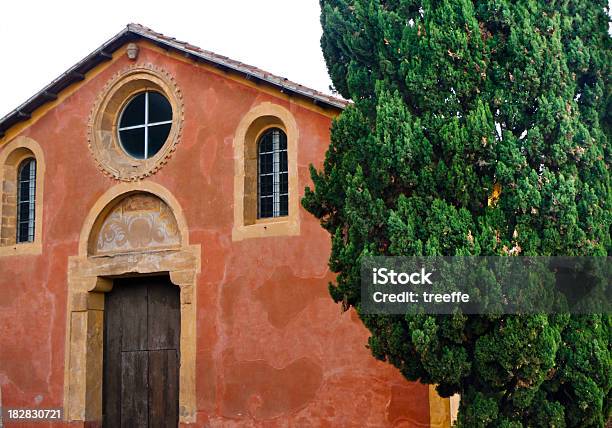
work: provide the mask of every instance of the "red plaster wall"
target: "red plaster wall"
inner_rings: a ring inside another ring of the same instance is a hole
[[[342,313],[327,295],[327,283],[332,277],[327,266],[330,239],[314,219],[300,207],[301,236],[254,239],[234,242],[230,239],[233,219],[233,136],[243,115],[262,101],[276,102],[291,111],[299,126],[298,161],[300,191],[310,183],[308,164],[321,165],[329,139],[330,119],[324,115],[152,49],[142,47],[138,61],[158,64],[174,75],[185,97],[184,136],[169,163],[149,179],[171,190],[183,208],[190,231],[190,243],[202,245],[202,268],[197,287],[197,425],[232,427],[337,427],[429,426],[427,386],[406,382],[392,366],[375,361],[365,346],[368,334],[353,311]],[[68,257],[77,254],[77,243],[84,219],[96,200],[117,182],[104,176],[97,168],[87,147],[86,124],[96,96],[113,74],[129,64],[125,56],[112,64],[22,133],[41,144],[46,162],[42,255],[0,257],[0,387],[3,407],[62,406]]]

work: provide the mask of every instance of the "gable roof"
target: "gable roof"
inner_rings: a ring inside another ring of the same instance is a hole
[[[113,53],[127,43],[139,40],[147,40],[167,50],[178,52],[188,58],[212,65],[222,70],[236,73],[248,80],[269,85],[283,93],[308,99],[316,105],[338,109],[342,109],[347,105],[348,101],[328,95],[257,68],[201,48],[154,31],[139,24],[128,24],[123,30],[65,72],[18,107],[0,119],[0,139],[9,128],[20,122],[30,119],[32,112],[47,102],[55,100],[60,92],[74,83],[84,80],[86,73],[98,65],[111,59]]]

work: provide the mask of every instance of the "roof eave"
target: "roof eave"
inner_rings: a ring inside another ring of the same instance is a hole
[[[291,86],[276,81],[266,75],[260,75],[253,72],[250,68],[236,66],[217,57],[212,57],[203,52],[198,52],[187,49],[180,43],[164,38],[157,37],[149,32],[143,31],[138,27],[130,24],[128,30],[165,48],[169,47],[181,53],[190,58],[197,59],[227,71],[232,71],[243,76],[249,80],[260,81],[271,85],[278,89],[280,92],[297,95],[309,99],[318,105],[324,105],[338,109],[343,109],[346,104],[340,100],[335,101],[312,94]]]
[[[171,49],[177,51],[190,58],[198,60],[224,70],[236,73],[249,80],[270,85],[283,93],[308,99],[316,105],[341,110],[346,106],[341,100],[335,101],[312,94],[291,86],[283,84],[272,79],[266,75],[259,75],[246,68],[242,68],[226,62],[218,58],[209,57],[206,53],[193,51],[185,48],[181,45],[170,40],[163,39],[147,32],[141,30],[136,26],[130,24],[120,32],[73,66],[15,109],[0,119],[0,138],[4,137],[6,131],[16,124],[29,119],[34,111],[48,102],[54,101],[62,90],[77,82],[84,80],[86,73],[98,65],[111,59],[114,52],[126,43],[139,39],[144,39],[161,46],[165,49]]]
[[[84,80],[86,73],[100,63],[108,61],[112,58],[112,53],[135,36],[129,28],[126,28],[99,47],[83,59],[63,73],[46,86],[0,120],[0,138],[2,138],[7,130],[19,122],[29,119],[34,111],[46,103],[57,99],[60,92],[74,83]]]

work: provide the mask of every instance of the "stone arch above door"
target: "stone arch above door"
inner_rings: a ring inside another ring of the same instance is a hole
[[[181,423],[195,422],[196,295],[197,277],[200,272],[201,245],[189,245],[188,227],[181,208],[174,196],[161,185],[150,182],[130,182],[119,184],[111,188],[94,203],[85,220],[80,234],[78,255],[68,257],[68,293],[64,381],[64,407],[66,420],[99,423],[102,417],[102,396],[104,293],[111,291],[114,278],[161,273],[169,274],[171,282],[180,288],[181,333],[180,338],[179,417]],[[99,237],[106,233],[110,235],[121,233],[133,234],[132,239],[114,236],[98,248]]]
[[[168,249],[178,249],[181,245],[181,236],[176,219],[171,208],[160,198],[150,193],[137,192],[126,195],[108,209],[106,214],[100,215],[89,238],[88,249],[88,255],[98,255]]]
[[[105,222],[114,213],[123,208],[132,201],[142,198],[150,202],[157,201],[166,207],[158,209],[164,211],[166,215],[171,215],[175,220],[180,243],[177,247],[189,247],[189,230],[181,206],[171,192],[159,184],[151,182],[128,182],[115,185],[97,200],[89,211],[82,228],[79,240],[79,256],[96,255],[96,249],[92,245]],[[130,252],[129,248],[118,252]]]

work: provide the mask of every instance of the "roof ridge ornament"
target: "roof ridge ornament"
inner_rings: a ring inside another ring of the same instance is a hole
[[[139,48],[137,44],[132,42],[127,45],[126,51],[128,59],[132,60],[133,61],[137,59],[139,51]]]

